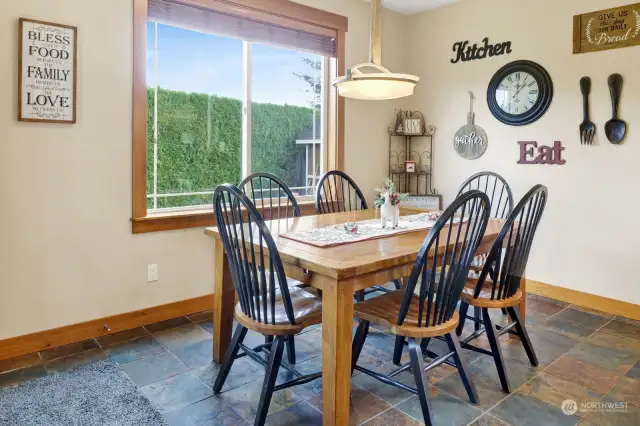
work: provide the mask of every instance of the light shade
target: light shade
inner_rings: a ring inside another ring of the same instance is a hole
[[[384,100],[395,99],[409,96],[413,94],[415,87],[420,78],[413,75],[392,73],[387,69],[379,65],[371,63],[357,65],[348,71],[346,76],[337,78],[333,83],[338,90],[338,94],[346,98],[365,100]],[[366,67],[373,68],[383,72],[365,73],[359,70]]]

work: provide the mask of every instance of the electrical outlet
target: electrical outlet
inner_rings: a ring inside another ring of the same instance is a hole
[[[158,281],[159,277],[158,272],[158,265],[156,264],[151,264],[149,265],[148,266],[148,282],[154,282]]]

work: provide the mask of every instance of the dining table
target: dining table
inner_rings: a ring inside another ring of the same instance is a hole
[[[349,425],[352,349],[352,334],[355,292],[409,276],[415,260],[429,230],[424,229],[390,235],[378,238],[322,247],[282,236],[285,234],[374,219],[378,216],[376,209],[289,218],[265,222],[278,249],[287,277],[319,290],[322,297],[322,399],[323,425]],[[214,238],[214,246],[213,349],[213,359],[220,363],[231,340],[235,303],[235,290],[223,245],[216,227],[205,228],[205,234]],[[475,255],[488,254],[504,223],[502,219],[490,219]],[[424,213],[423,209],[411,207],[400,207],[400,216]],[[526,297],[522,297],[520,311],[524,321]],[[521,292],[526,293],[526,277],[521,279]],[[442,247],[447,238],[439,238]]]

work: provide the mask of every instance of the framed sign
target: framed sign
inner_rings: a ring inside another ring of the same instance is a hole
[[[618,7],[574,16],[573,33],[573,54],[593,52],[624,47],[640,45],[640,3]]]
[[[415,207],[418,208],[435,211],[442,210],[442,195],[438,194],[431,194],[429,195],[411,195],[406,198],[401,202],[401,206]]]
[[[404,134],[409,135],[420,135],[423,133],[422,126],[422,118],[406,118],[404,121]]]
[[[76,79],[77,65],[77,28],[70,26],[28,19],[20,17],[19,24],[19,36],[18,71],[19,77],[18,100],[18,121],[65,123],[71,124],[76,122],[76,101],[77,83]]]
[[[404,164],[405,168],[405,172],[410,173],[415,173],[416,171],[416,161],[405,161]]]

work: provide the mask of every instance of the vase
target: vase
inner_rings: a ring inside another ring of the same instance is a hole
[[[393,209],[392,220],[392,225],[393,229],[396,229],[398,227],[399,221],[399,217],[400,215],[399,210],[399,206],[397,205],[395,205]]]
[[[398,225],[399,215],[399,206],[397,205],[394,206],[389,203],[385,203],[385,205],[381,206],[380,211],[381,227],[386,229],[387,222],[390,221],[392,229],[396,229]]]

